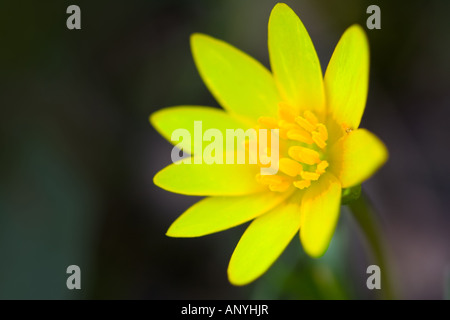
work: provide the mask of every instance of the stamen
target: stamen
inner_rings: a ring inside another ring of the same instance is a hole
[[[279,133],[280,137],[284,139],[288,139],[287,132],[292,129],[296,127],[296,125],[292,123],[285,120],[281,120],[278,122],[278,126],[280,127]]]
[[[316,169],[316,173],[320,175],[321,174],[325,173],[325,169],[329,166],[329,163],[326,161],[325,160],[321,161],[317,166]]]
[[[278,121],[274,118],[270,117],[266,117],[262,116],[258,118],[258,122],[259,124],[264,126],[268,128],[269,129],[274,129],[278,128]]]
[[[289,130],[286,134],[289,139],[298,141],[309,144],[315,143],[314,142],[309,133],[306,131],[300,128],[296,129],[293,129]]]
[[[328,132],[325,126],[325,125],[322,124],[318,124],[317,127],[317,131],[320,135],[321,138],[325,141],[327,141],[328,137]]]
[[[279,192],[283,192],[287,190],[290,186],[292,184],[288,181],[284,181],[278,184],[271,184],[269,185],[269,189],[272,191]]]
[[[310,180],[301,180],[299,181],[295,181],[293,182],[294,186],[300,189],[303,189],[309,187],[311,184]]]
[[[327,144],[326,143],[322,138],[320,134],[320,133],[317,132],[315,131],[311,133],[312,137],[312,139],[316,144],[318,146],[322,149],[325,148]]]
[[[284,120],[280,120],[278,123],[278,125],[279,127],[284,129],[288,129],[288,130],[297,128],[297,125],[291,122]]]
[[[272,185],[277,185],[285,181],[288,181],[287,178],[277,175],[265,175],[257,174],[256,177],[257,182],[265,185],[269,185],[274,184]]]
[[[312,180],[314,181],[319,179],[320,175],[320,174],[313,172],[312,172],[305,171],[301,172],[301,177],[306,180]]]
[[[304,118],[313,125],[316,126],[318,124],[318,120],[317,117],[310,111],[308,110],[304,112]]]
[[[285,140],[287,140],[288,139],[287,134],[288,130],[286,129],[280,128],[279,131],[279,137],[280,137]]]
[[[315,126],[306,119],[300,116],[296,117],[295,116],[295,121],[304,129],[309,132],[311,132],[315,130]]]
[[[294,177],[301,173],[303,170],[303,168],[301,164],[291,159],[287,158],[281,158],[279,162],[279,170],[289,176]]]
[[[298,114],[295,109],[290,106],[286,103],[284,102],[280,102],[278,105],[278,110],[279,116],[281,119],[290,120],[295,118]]]
[[[289,157],[281,158],[278,163],[278,167],[279,173],[272,175],[256,175],[256,180],[260,183],[267,186],[271,191],[279,192],[283,192],[289,189],[292,184],[299,189],[304,189],[309,187],[312,182],[319,179],[329,165],[327,161],[319,159],[322,152],[318,148],[323,149],[327,146],[328,134],[326,126],[322,124],[314,113],[307,110],[300,116],[298,110],[284,102],[280,102],[278,106],[279,117],[277,118],[263,116],[258,118],[258,128],[279,129],[279,137],[291,141],[286,141]],[[268,136],[269,146],[256,155],[258,164],[262,167],[269,167],[261,163],[269,163],[269,159],[268,155],[270,144],[270,140]],[[249,141],[245,141],[244,145],[247,150],[251,149]],[[312,171],[304,171],[304,169]]]
[[[311,165],[315,164],[320,163],[320,156],[318,152],[314,150],[306,148],[299,146],[293,146],[289,148],[288,153],[291,158],[300,162]]]

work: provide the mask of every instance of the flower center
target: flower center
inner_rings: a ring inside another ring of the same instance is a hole
[[[278,111],[279,115],[278,119],[270,117],[259,117],[258,122],[262,128],[273,129],[279,129],[280,147],[280,157],[278,165],[279,170],[277,174],[273,175],[262,175],[258,174],[256,178],[258,182],[268,186],[271,191],[284,192],[292,185],[299,189],[306,189],[324,173],[329,164],[325,159],[325,154],[328,137],[328,131],[325,125],[321,123],[316,115],[310,111],[306,111],[301,115],[285,103],[281,102]]]

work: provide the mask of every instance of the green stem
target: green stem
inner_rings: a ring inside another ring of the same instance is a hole
[[[375,216],[375,210],[363,192],[359,198],[349,203],[348,205],[355,219],[361,228],[366,238],[368,244],[372,250],[373,258],[376,264],[380,267],[381,273],[381,288],[384,299],[394,299],[394,295],[393,288],[391,284],[391,277],[389,273],[389,268],[386,257],[384,244],[380,237],[381,235],[379,224]]]

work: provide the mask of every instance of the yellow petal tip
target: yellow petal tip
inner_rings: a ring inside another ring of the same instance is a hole
[[[196,235],[191,235],[188,233],[179,232],[181,231],[179,230],[177,231],[178,228],[174,227],[175,221],[169,228],[166,232],[166,234],[164,234],[168,237],[175,238],[187,238],[196,237]]]
[[[150,114],[148,119],[149,119],[150,124],[156,129],[158,128],[157,124],[162,110],[165,110],[163,109],[154,112]]]
[[[310,248],[304,246],[304,249],[305,251],[311,258],[318,259],[322,257],[324,255],[328,248],[328,246],[323,249],[318,250]]]
[[[171,228],[170,226],[165,235],[169,237],[175,237],[177,236],[173,234],[171,230]]]
[[[154,185],[159,186],[157,187],[164,188],[161,185],[161,180],[160,182],[161,175],[164,170],[163,168],[162,170],[158,171],[153,177],[153,181]]]
[[[252,276],[248,274],[244,274],[243,272],[239,272],[234,265],[230,262],[229,267],[228,265],[227,273],[228,279],[231,284],[235,286],[243,286],[247,285],[251,283],[261,276],[261,274],[257,274]]]
[[[273,7],[272,12],[274,12],[276,10],[288,10],[292,11],[292,9],[285,3],[280,2],[278,3]]]
[[[191,45],[194,42],[203,38],[203,39],[209,37],[205,34],[196,32],[197,33],[192,33],[190,36]]]

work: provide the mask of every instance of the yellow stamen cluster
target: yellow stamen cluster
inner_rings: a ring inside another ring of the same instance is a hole
[[[280,155],[285,155],[285,157],[281,157],[278,164],[279,172],[274,175],[257,175],[256,179],[260,183],[268,186],[270,190],[281,192],[285,191],[292,185],[300,189],[304,189],[310,186],[312,181],[318,180],[320,175],[324,173],[329,165],[327,161],[323,160],[328,138],[328,132],[326,126],[322,124],[313,112],[305,111],[301,116],[293,109],[285,103],[279,103],[279,119],[268,117],[261,117],[257,120],[261,126],[270,129],[279,129],[279,134],[280,138],[286,140],[287,149],[284,153],[280,149]]]

